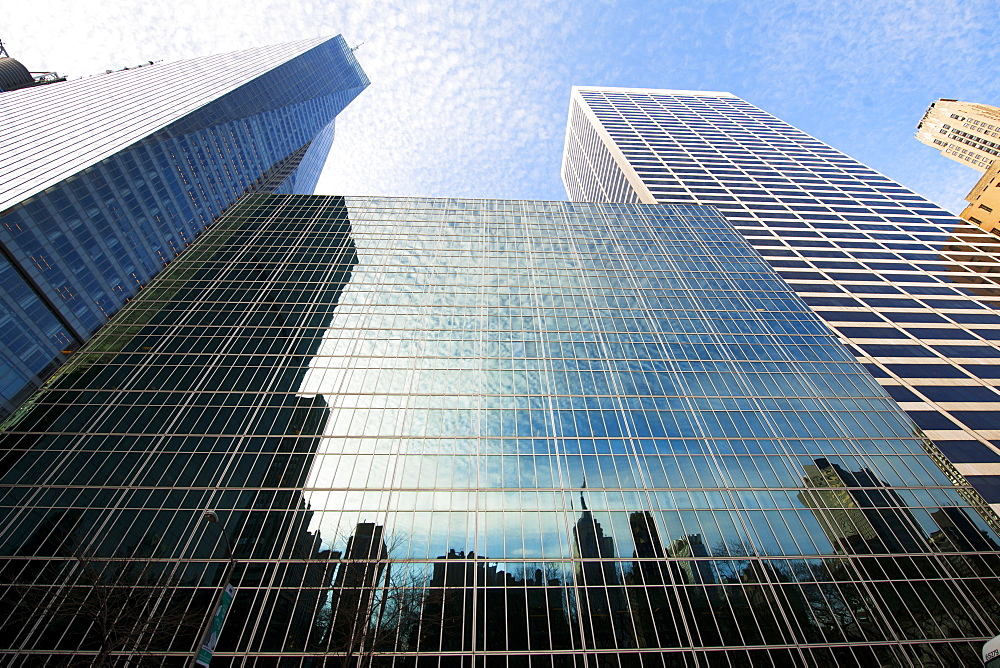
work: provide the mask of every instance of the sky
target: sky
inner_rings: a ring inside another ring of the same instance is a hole
[[[0,35],[10,53],[32,70],[56,70],[73,78],[150,61],[171,61],[316,36],[344,34],[373,84],[338,117],[336,140],[317,192],[327,194],[566,199],[559,171],[571,85],[596,85],[730,91],[957,213],[979,174],[915,140],[915,126],[931,101],[941,97],[1000,105],[999,52],[995,45],[996,0],[811,0],[595,1],[408,0],[404,3],[314,0],[147,0],[139,3],[114,0],[13,0],[0,6]]]

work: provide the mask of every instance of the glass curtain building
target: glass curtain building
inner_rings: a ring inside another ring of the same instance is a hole
[[[972,665],[1000,619],[999,542],[989,509],[814,312],[714,207],[692,205],[249,195],[157,277],[3,425],[0,544],[6,618],[0,639],[7,659],[49,666],[68,659],[181,665],[190,659],[217,592],[229,581],[238,589],[211,665],[559,666]],[[204,509],[217,511],[219,525],[202,522]],[[231,570],[221,528],[234,546]]]
[[[1000,346],[1000,243],[997,238],[958,218],[871,169],[730,93],[717,92],[577,87],[572,92],[562,174],[571,200],[714,204],[790,286],[836,332],[863,365],[995,508],[1000,508]]]
[[[0,415],[5,416],[221,213],[245,192],[312,193],[332,142],[334,117],[369,84],[342,36],[307,40],[172,63],[159,63],[87,78],[0,93],[0,146],[0,320]]]

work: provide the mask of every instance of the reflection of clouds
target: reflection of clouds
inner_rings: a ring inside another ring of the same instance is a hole
[[[461,255],[492,243],[460,240],[464,233],[481,240],[480,222],[421,223],[418,208],[378,220],[351,220],[359,258],[317,356],[312,360],[300,393],[324,395],[330,415],[304,490],[314,514],[313,525],[330,542],[360,522],[375,522],[408,539],[407,557],[434,558],[456,551],[497,559],[573,558],[573,527],[583,520],[601,525],[600,541],[612,540],[616,557],[628,559],[636,547],[629,518],[638,510],[646,513],[664,542],[696,537],[710,556],[834,553],[821,528],[793,491],[802,485],[803,462],[829,451],[851,470],[866,468],[897,487],[948,483],[935,467],[920,471],[910,424],[817,322],[774,315],[802,310],[791,293],[762,292],[754,273],[725,273],[725,258],[660,250],[630,238],[629,249],[643,256],[665,255],[674,263],[662,285],[646,273],[651,290],[637,292],[621,277],[633,275],[622,257],[606,253],[615,243],[613,228],[588,228],[590,253],[605,252],[600,270],[573,266],[542,274],[543,252],[556,253],[548,238],[521,243],[522,253],[494,272],[492,258],[479,256],[475,270],[461,269]],[[690,232],[664,233],[664,242],[688,243]],[[744,259],[750,249],[734,242],[732,253]],[[586,518],[579,488],[586,481]],[[536,229],[511,227],[514,236]]]
[[[298,392],[303,395],[323,394],[329,406],[329,417],[304,487],[307,501],[315,513],[312,527],[331,540],[359,518],[395,526],[387,507],[408,507],[389,500],[391,492],[354,492],[369,489],[433,489],[444,486],[475,488],[483,482],[469,446],[459,446],[466,457],[403,452],[407,448],[422,448],[425,438],[452,437],[449,441],[425,441],[434,454],[445,444],[479,437],[480,349],[478,341],[462,338],[479,329],[465,314],[455,313],[456,299],[448,284],[471,285],[470,304],[478,300],[476,280],[447,267],[459,258],[436,252],[436,245],[416,236],[389,244],[380,236],[385,228],[359,219],[351,222],[358,261],[340,298],[338,308]],[[401,530],[443,536],[438,527],[425,526],[431,518],[408,517]],[[378,438],[378,452],[358,452],[355,443],[373,443]],[[322,511],[358,509],[358,514]],[[452,306],[446,313],[438,307]]]

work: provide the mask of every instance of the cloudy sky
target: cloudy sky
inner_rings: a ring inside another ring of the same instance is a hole
[[[373,83],[338,119],[337,139],[319,193],[564,199],[559,167],[570,85],[578,84],[731,91],[956,212],[978,175],[914,140],[914,127],[930,101],[943,96],[1000,105],[995,0],[871,0],[615,1],[408,0],[399,3],[314,0],[149,0],[137,3],[114,0],[12,0],[0,6],[0,35],[11,54],[33,70],[53,69],[75,77],[153,60],[175,60],[301,38],[342,33],[351,45],[364,42],[356,54]]]

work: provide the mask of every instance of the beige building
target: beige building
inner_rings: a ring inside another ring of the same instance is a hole
[[[976,225],[989,232],[1000,235],[1000,190],[1000,160],[997,160],[990,166],[965,198],[970,204],[959,214],[962,218]]]
[[[940,99],[930,105],[917,127],[916,137],[922,142],[939,150],[948,157],[984,173],[1000,154],[1000,108],[989,105],[946,99]]]

